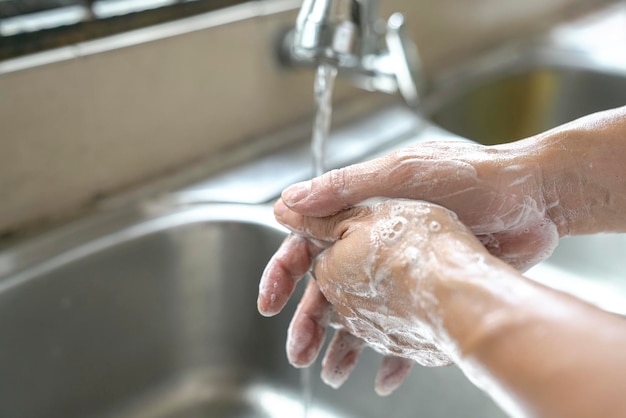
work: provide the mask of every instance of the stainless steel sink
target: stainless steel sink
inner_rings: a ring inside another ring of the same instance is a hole
[[[550,51],[531,49],[527,51],[507,51],[497,54],[492,54],[472,63],[473,68],[457,71],[462,75],[446,85],[440,86],[430,99],[428,112],[432,121],[441,127],[460,136],[488,145],[509,142],[531,136],[588,114],[626,105],[626,68],[604,65],[583,54],[556,50]]]
[[[310,385],[313,393],[308,417],[442,417],[471,415],[485,417],[504,416],[484,394],[472,386],[457,368],[429,369],[416,367],[406,385],[389,398],[378,398],[373,391],[374,379],[380,356],[368,350],[351,380],[339,392],[324,386],[319,379],[319,364],[314,367],[307,383],[302,373],[287,364],[284,347],[287,326],[294,308],[293,301],[278,318],[262,318],[256,311],[257,284],[264,266],[286,234],[273,220],[269,205],[212,204],[171,209],[125,213],[59,231],[0,256],[0,266],[13,271],[0,279],[0,417],[135,417],[290,418],[304,417],[303,406],[308,395],[303,388]]]

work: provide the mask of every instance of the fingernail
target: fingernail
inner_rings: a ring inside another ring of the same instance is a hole
[[[317,356],[317,348],[314,342],[315,334],[309,330],[314,329],[316,325],[312,323],[307,323],[307,327],[304,329],[299,329],[292,326],[288,329],[287,346],[287,357],[291,365],[297,368],[302,368],[310,366]]]
[[[275,203],[274,208],[274,213],[275,217],[280,218],[282,218],[284,214],[288,211],[288,208],[285,204],[282,199],[280,199]]]
[[[284,190],[282,194],[282,198],[289,207],[296,204],[308,196],[311,190],[311,181],[306,181],[304,182],[298,183],[291,186]]]
[[[272,307],[273,298],[267,296],[270,291],[270,286],[268,278],[269,272],[271,268],[271,261],[266,267],[262,274],[261,279],[259,283],[259,289],[257,301],[257,307],[260,314],[267,317],[273,316],[275,313]]]
[[[287,356],[290,363],[295,367],[300,368],[307,367],[314,363],[325,341],[326,327],[321,324],[311,315],[296,311],[288,329],[287,346]]]
[[[376,377],[375,390],[379,396],[387,396],[394,392],[402,383],[406,378],[410,371],[414,363],[405,359],[394,357],[385,357],[382,362]]]

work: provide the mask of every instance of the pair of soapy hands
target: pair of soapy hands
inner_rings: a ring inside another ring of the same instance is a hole
[[[488,147],[465,142],[438,142],[419,144],[372,161],[333,171],[315,179],[288,188],[274,207],[277,220],[294,232],[285,241],[269,263],[261,279],[258,303],[259,311],[268,317],[279,313],[290,297],[298,281],[310,271],[316,279],[310,281],[290,325],[287,344],[288,359],[296,367],[306,367],[315,361],[325,340],[326,327],[332,326],[337,330],[327,349],[322,365],[322,379],[337,388],[347,379],[364,346],[368,345],[385,355],[376,379],[376,391],[382,395],[389,394],[401,384],[415,362],[429,366],[450,364],[451,360],[436,325],[437,303],[429,285],[447,267],[446,257],[460,251],[476,257],[497,257],[521,271],[546,258],[558,244],[559,232],[548,211],[559,202],[545,201],[541,166],[511,145]]]

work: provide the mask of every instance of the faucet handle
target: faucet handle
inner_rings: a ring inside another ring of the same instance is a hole
[[[284,36],[280,48],[280,60],[286,65],[318,65],[322,63],[329,63],[335,66],[356,85],[367,90],[384,92],[394,94],[399,92],[409,106],[416,107],[419,102],[421,74],[421,65],[416,47],[407,32],[404,16],[399,13],[393,14],[388,20],[386,29],[377,24],[383,22],[376,19],[374,11],[376,2],[372,0],[304,0],[297,19],[295,28]]]
[[[386,31],[384,34],[385,50],[368,54],[362,57],[360,68],[352,69],[348,75],[354,84],[369,91],[378,91],[392,94],[399,93],[410,107],[417,107],[420,99],[422,67],[417,48],[408,33],[405,23],[404,16],[400,13],[395,13],[388,19]]]
[[[419,103],[420,98],[422,65],[416,45],[408,34],[406,28],[404,16],[400,13],[395,13],[388,18],[386,37],[386,41],[388,52],[389,67],[391,68],[395,76],[398,91],[405,101],[411,107],[416,107]]]

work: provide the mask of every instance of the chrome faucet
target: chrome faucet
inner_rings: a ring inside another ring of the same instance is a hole
[[[377,17],[378,7],[377,0],[304,0],[294,28],[284,37],[282,48],[282,61],[292,65],[308,65],[315,66],[325,63],[338,67],[340,74],[346,75],[356,85],[367,90],[401,94],[409,106],[415,107],[419,102],[421,64],[416,47],[408,35],[405,26],[404,16],[399,13],[392,14],[386,24]]]

